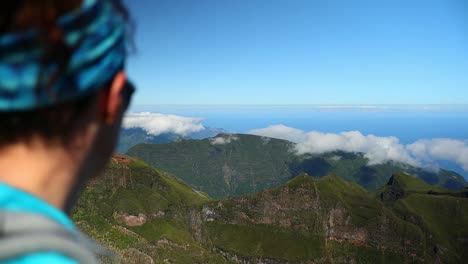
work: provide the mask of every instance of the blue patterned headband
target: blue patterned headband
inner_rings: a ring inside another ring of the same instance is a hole
[[[123,18],[109,0],[84,0],[82,7],[59,18],[56,25],[62,29],[65,43],[73,51],[64,72],[57,76],[59,65],[55,63],[44,64],[44,49],[39,43],[39,30],[34,30],[18,33],[9,33],[5,35],[0,35],[0,111],[18,111],[35,109],[75,99],[101,88],[113,78],[118,71],[122,69],[125,62],[126,52],[125,23]]]

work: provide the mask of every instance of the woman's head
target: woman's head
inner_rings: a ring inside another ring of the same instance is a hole
[[[120,69],[116,72],[116,66],[124,56],[125,42],[129,20],[128,12],[120,0],[103,0],[93,4],[94,0],[7,0],[0,2],[0,74],[3,68],[9,70],[18,68],[27,72],[21,75],[1,76],[2,79],[11,78],[13,83],[12,88],[0,81],[0,147],[20,141],[27,141],[33,137],[38,136],[46,140],[57,141],[66,141],[82,125],[93,105],[98,103],[98,93],[110,88],[113,80],[118,71],[122,71],[124,63],[120,63]],[[2,37],[18,35],[20,40],[22,34],[34,30],[37,34],[31,47],[18,41],[18,45],[1,46]],[[37,47],[41,48],[40,58],[30,56],[37,61],[31,62],[28,57],[16,65],[10,61],[13,53],[23,54],[31,51]],[[29,63],[37,63],[40,67],[37,75],[27,77]],[[34,90],[34,100],[20,98],[26,87]],[[108,47],[105,51],[93,49],[92,44],[98,45],[105,41],[109,42],[114,46]],[[21,82],[25,78],[35,78],[34,87],[29,87]],[[99,28],[93,28],[93,19],[105,21]],[[101,51],[101,57],[86,59],[87,55]],[[73,30],[81,33],[81,39],[73,41]],[[120,23],[123,31],[119,33],[113,31],[116,23]],[[80,11],[85,19],[80,20],[73,16]],[[73,64],[84,63],[83,67],[73,70]],[[121,34],[122,39],[110,38],[111,34]],[[108,32],[100,32],[104,26],[108,26]],[[94,67],[94,72],[85,73]],[[110,73],[109,77],[98,78]],[[112,16],[120,18],[118,22]],[[85,10],[87,4],[90,10]],[[79,84],[87,82],[87,85]],[[112,10],[108,11],[110,5]]]
[[[72,183],[72,190],[66,189],[67,195],[76,193],[89,177],[95,176],[103,169],[115,146],[123,117],[131,92],[124,71],[126,57],[129,17],[120,0],[0,0],[0,158],[4,165],[14,162],[37,164],[38,157],[47,157],[47,163],[40,166],[46,173],[32,172],[32,175],[7,175],[2,177],[17,186],[31,186],[31,179],[49,181],[54,177],[64,184],[58,184],[64,188]],[[73,202],[73,194],[68,198],[68,204]]]

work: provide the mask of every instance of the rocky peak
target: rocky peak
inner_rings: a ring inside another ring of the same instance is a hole
[[[392,202],[390,201],[395,201],[404,197],[405,195],[405,191],[400,181],[400,177],[399,176],[394,174],[395,175],[392,175],[387,183],[383,188],[383,190],[380,194],[380,199],[383,201],[387,201]]]

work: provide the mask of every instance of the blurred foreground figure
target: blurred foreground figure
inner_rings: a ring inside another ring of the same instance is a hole
[[[127,43],[126,36],[128,15],[120,2],[116,0],[2,0],[0,4],[0,263],[97,263],[94,254],[97,246],[77,231],[68,215],[80,191],[89,179],[99,174],[104,168],[115,146],[124,112],[128,106],[133,89],[124,73]]]

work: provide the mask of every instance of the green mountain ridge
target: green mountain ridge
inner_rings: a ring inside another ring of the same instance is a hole
[[[120,153],[124,153],[128,151],[131,147],[140,143],[154,144],[158,144],[167,143],[179,140],[186,139],[202,139],[212,137],[218,134],[223,132],[223,129],[206,127],[202,131],[190,133],[184,136],[174,133],[170,133],[170,132],[157,135],[152,135],[142,128],[122,128],[119,135],[119,139],[116,151]]]
[[[429,262],[460,263],[468,257],[466,250],[468,243],[468,200],[457,192],[429,185],[414,177],[403,174],[394,175],[385,186],[374,192],[369,192],[362,187],[332,174],[317,179],[305,174],[292,178],[280,187],[267,189],[258,193],[238,196],[223,200],[213,200],[206,195],[192,189],[182,181],[167,173],[151,167],[136,159],[122,155],[116,155],[104,174],[90,183],[81,197],[74,211],[73,218],[78,227],[117,253],[123,263],[368,263],[425,263]],[[396,198],[382,194],[392,188],[399,190],[405,194]]]
[[[127,153],[144,161],[153,166],[169,172],[182,179],[196,189],[207,193],[213,198],[225,198],[244,194],[255,193],[270,188],[279,187],[293,177],[302,173],[307,173],[315,177],[320,177],[333,173],[344,179],[358,184],[371,191],[376,190],[387,182],[391,175],[402,172],[418,176],[429,184],[442,186],[451,189],[460,189],[466,185],[464,178],[457,173],[441,169],[437,172],[428,171],[405,164],[392,162],[369,166],[368,161],[362,153],[350,153],[338,151],[316,155],[296,155],[294,148],[294,143],[288,141],[251,135],[235,134],[220,134],[215,138],[200,140],[184,140],[163,144],[139,144],[131,148]],[[216,138],[221,138],[226,144],[216,144]]]

